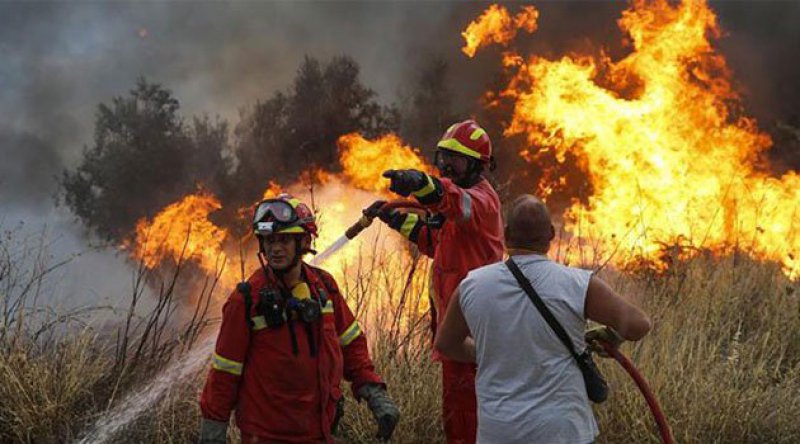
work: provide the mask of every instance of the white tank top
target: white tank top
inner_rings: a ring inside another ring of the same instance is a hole
[[[583,444],[592,442],[599,432],[586,392],[581,372],[572,356],[526,295],[504,263],[500,262],[473,270],[460,284],[460,305],[476,345],[477,376],[476,389],[478,404],[478,442],[488,444],[500,443]],[[514,256],[514,260],[547,306],[569,335],[577,352],[585,349],[584,333],[585,327],[584,304],[591,272],[558,264],[541,255]]]

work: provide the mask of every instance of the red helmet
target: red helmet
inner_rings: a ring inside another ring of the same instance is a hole
[[[473,120],[466,120],[450,126],[436,146],[440,149],[453,151],[469,157],[477,159],[484,163],[490,163],[492,159],[492,144],[486,131],[482,128]]]
[[[257,205],[254,213],[253,226],[255,234],[261,236],[280,233],[299,234],[307,233],[313,236],[317,236],[317,227],[314,214],[307,205],[287,194],[281,194],[277,198],[264,200]]]

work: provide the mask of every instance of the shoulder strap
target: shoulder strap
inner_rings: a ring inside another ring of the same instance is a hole
[[[580,361],[578,354],[576,353],[572,342],[564,329],[544,303],[540,297],[532,286],[529,281],[523,274],[511,257],[505,263],[529,298],[562,342],[567,348],[576,360]]]
[[[241,281],[237,286],[237,290],[243,295],[245,306],[245,319],[249,329],[252,330],[254,323],[251,318],[252,299],[251,288],[251,284],[247,281]]]

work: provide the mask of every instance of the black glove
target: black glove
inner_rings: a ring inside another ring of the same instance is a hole
[[[391,210],[381,215],[381,220],[387,224],[391,228],[395,230],[399,231],[406,220],[409,216],[410,213],[400,211],[396,210]]]
[[[363,215],[369,218],[379,218],[384,222],[388,223],[388,217],[389,211],[381,209],[386,205],[387,202],[383,200],[377,200],[370,205],[370,206],[363,210]]]
[[[378,425],[378,437],[387,442],[391,437],[400,417],[400,413],[396,405],[382,386],[377,384],[367,384],[359,389],[358,395],[366,400],[371,411]]]
[[[387,201],[378,200],[362,211],[363,215],[370,218],[378,218],[383,222],[390,226],[390,227],[398,230],[405,218],[405,213],[402,213],[395,209],[383,209]]]
[[[416,214],[394,209],[391,210],[382,212],[379,217],[382,221],[386,223],[388,227],[398,232],[411,241],[417,243],[418,236],[421,229],[426,223]]]
[[[390,191],[398,194],[404,197],[407,197],[413,193],[422,189],[428,184],[429,180],[427,175],[421,171],[412,169],[406,170],[388,170],[383,173],[383,177],[390,179]]]

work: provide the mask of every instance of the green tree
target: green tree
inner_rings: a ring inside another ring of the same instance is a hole
[[[66,204],[89,229],[106,239],[120,241],[132,231],[138,219],[145,216],[152,217],[156,212],[182,195],[193,190],[197,182],[213,182],[212,178],[225,168],[221,153],[227,143],[227,128],[224,122],[212,122],[207,118],[194,120],[193,128],[187,128],[178,114],[179,103],[169,90],[141,78],[128,96],[113,98],[110,105],[100,104],[96,113],[94,144],[84,149],[82,160],[74,171],[64,170],[62,177],[63,197]]]

